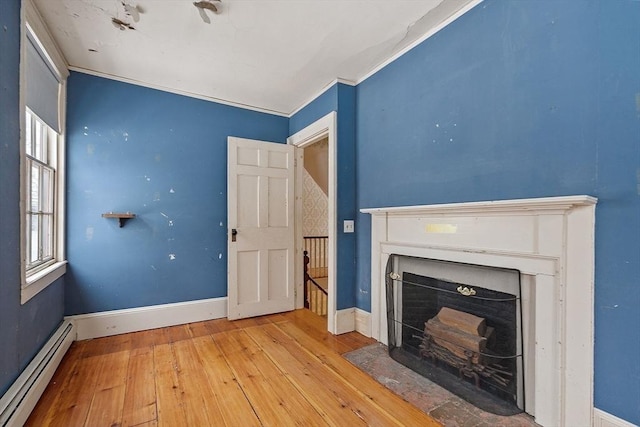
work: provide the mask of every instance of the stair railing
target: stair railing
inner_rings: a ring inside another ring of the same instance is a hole
[[[304,307],[319,315],[323,316],[327,314],[328,292],[320,285],[316,281],[309,273],[309,268],[310,260],[309,253],[306,249],[304,252]]]

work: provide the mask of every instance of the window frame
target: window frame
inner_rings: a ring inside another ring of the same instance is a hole
[[[22,0],[20,92],[20,219],[21,265],[21,304],[25,304],[32,298],[66,273],[65,234],[65,155],[66,79],[69,74],[67,63],[50,35],[37,10],[31,0]],[[26,151],[26,120],[27,112],[25,84],[27,79],[25,66],[27,38],[29,35],[36,43],[59,80],[58,115],[60,134],[47,125],[47,129],[56,136],[51,143],[55,145],[55,178],[53,194],[54,221],[52,225],[53,253],[50,259],[30,268],[28,263],[27,218],[30,194],[27,168],[29,164]]]
[[[59,134],[51,128],[42,120],[27,106],[26,111],[25,136],[25,169],[27,176],[25,180],[26,191],[25,207],[25,225],[26,257],[25,266],[27,278],[56,262],[57,249],[56,244],[58,235],[56,226],[57,216],[57,157],[59,149],[58,142]],[[33,252],[34,248],[32,231],[34,218],[38,218],[37,225],[38,253],[34,259]],[[34,168],[38,170],[37,181],[37,200],[34,207],[33,191],[34,183],[34,177],[32,173]],[[46,234],[50,235],[48,245],[44,241]],[[45,222],[49,222],[49,234],[45,229]],[[49,174],[49,179],[45,180],[44,175],[47,170]],[[45,217],[50,217],[51,221],[45,221]]]

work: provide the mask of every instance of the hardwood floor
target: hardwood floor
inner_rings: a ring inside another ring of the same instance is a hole
[[[337,336],[326,333],[326,320],[306,310],[298,310],[293,312],[231,322],[221,319],[91,340],[74,342],[27,422],[27,426],[172,426],[359,426],[440,426],[437,422],[384,387],[339,355],[374,342],[355,332]]]

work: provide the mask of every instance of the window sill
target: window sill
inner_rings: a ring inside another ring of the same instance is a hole
[[[26,282],[21,289],[21,304],[24,304],[56,280],[66,273],[67,260],[63,261],[59,261],[44,269],[26,278]]]

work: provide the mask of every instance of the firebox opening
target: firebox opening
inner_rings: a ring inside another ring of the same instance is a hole
[[[524,411],[524,381],[520,271],[395,255],[391,255],[387,264],[386,285],[389,354],[394,359],[485,411],[501,415],[512,415]]]

